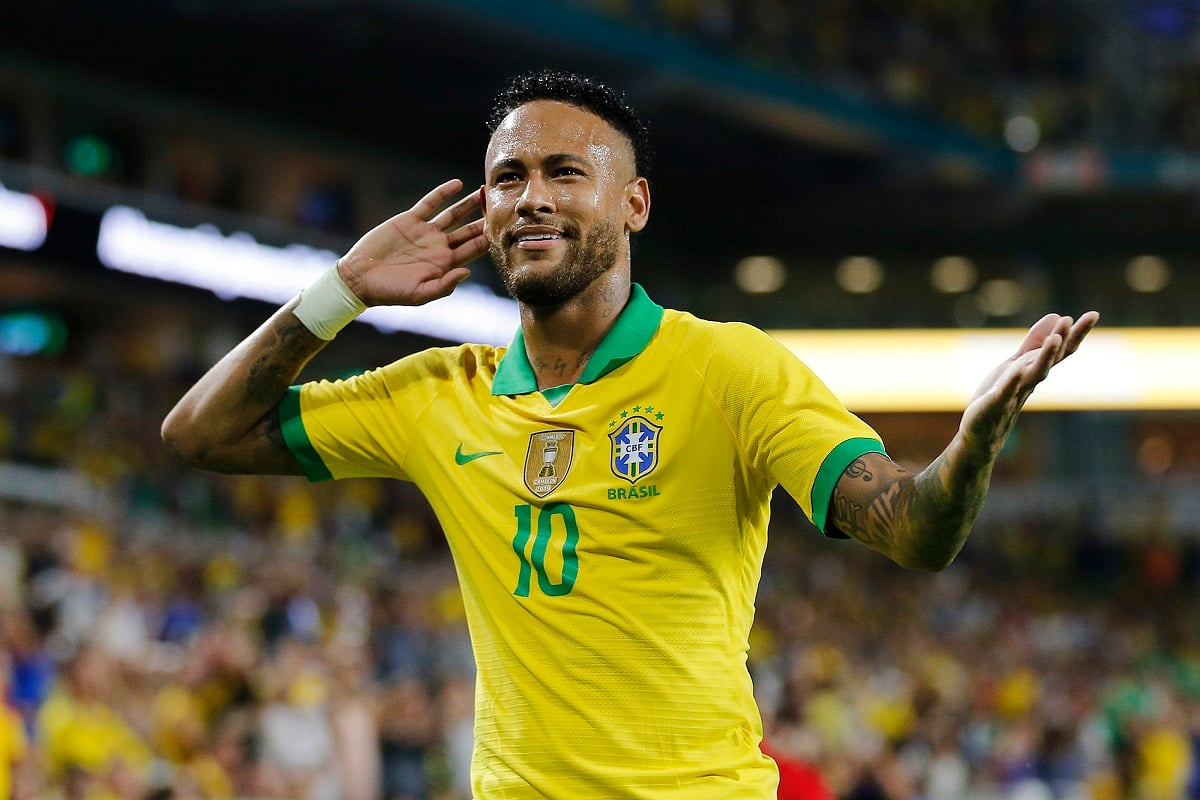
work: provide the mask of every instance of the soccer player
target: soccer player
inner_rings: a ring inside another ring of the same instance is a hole
[[[638,117],[611,89],[579,76],[546,72],[517,78],[496,100],[482,188],[451,202],[463,185],[451,180],[363,236],[328,272],[223,358],[181,399],[162,425],[166,444],[192,465],[222,472],[304,474],[312,481],[368,475],[414,481],[429,499],[444,529],[459,574],[478,669],[473,788],[476,798],[674,798],[692,800],[774,797],[778,772],[759,747],[763,731],[745,662],[773,488],[781,484],[825,534],[856,538],[910,568],[937,570],[955,558],[981,506],[994,460],[1030,393],[1054,365],[1074,351],[1098,318],[1049,315],[1033,326],[1015,354],[983,381],[945,453],[918,475],[892,463],[874,431],[848,411],[799,360],[763,332],[744,324],[717,324],[657,305],[631,278],[630,237],[647,225],[651,201],[645,170],[646,133]],[[429,349],[344,381],[293,384],[307,361],[366,306],[419,305],[451,293],[485,249],[520,308],[521,325],[509,348],[474,345]]]

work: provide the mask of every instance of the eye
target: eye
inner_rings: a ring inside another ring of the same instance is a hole
[[[505,171],[507,172],[498,173],[493,179],[493,184],[498,186],[506,184],[510,184],[521,180],[521,176],[517,173],[513,171]]]
[[[563,166],[556,169],[554,173],[556,177],[561,176],[570,177],[583,176],[584,174],[582,171],[575,167],[567,166]]]

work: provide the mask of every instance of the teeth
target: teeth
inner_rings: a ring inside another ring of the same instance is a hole
[[[557,234],[539,234],[535,235],[524,235],[518,237],[519,241],[532,241],[553,240],[561,237]]]

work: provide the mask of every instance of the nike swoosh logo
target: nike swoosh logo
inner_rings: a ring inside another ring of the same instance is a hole
[[[464,465],[476,459],[488,456],[502,454],[502,451],[483,451],[464,454],[462,451],[462,444],[460,441],[455,454],[455,461],[459,466]]]

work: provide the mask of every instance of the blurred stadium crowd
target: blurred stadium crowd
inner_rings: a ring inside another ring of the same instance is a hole
[[[1185,151],[1200,144],[1200,64],[1195,45],[1200,29],[1200,10],[1193,0],[826,0],[798,3],[781,0],[554,0],[559,3],[608,16],[633,29],[649,29],[811,84],[865,97],[970,131],[991,143],[1005,142],[1023,153],[1040,145],[1112,148],[1143,152]],[[0,158],[59,163],[90,177],[173,195],[185,201],[277,218],[312,229],[354,236],[392,206],[380,187],[365,192],[363,185],[396,167],[377,158],[368,165],[311,139],[308,153],[245,141],[230,129],[172,116],[170,109],[131,92],[118,109],[90,91],[68,90],[64,108],[46,110],[47,97],[62,92],[62,86],[34,85],[0,103]],[[97,135],[72,138],[53,126],[69,124]],[[264,141],[279,132],[262,125],[255,134]],[[19,98],[25,91],[41,94],[36,100]]]
[[[158,441],[163,414],[227,343],[220,325],[131,313],[84,333],[63,356],[0,356],[0,686],[0,798],[294,798],[306,800],[463,800],[468,794],[474,671],[455,578],[440,532],[424,501],[406,483],[357,481],[309,486],[301,480],[205,476],[173,462]],[[1086,517],[1011,516],[985,519],[958,564],[938,576],[907,574],[856,545],[824,541],[783,502],[775,519],[750,657],[772,752],[822,775],[807,800],[1181,800],[1200,797],[1200,633],[1196,628],[1200,546],[1164,535],[1153,515],[1115,538]],[[569,0],[638,25],[654,26],[956,122],[995,139],[1015,114],[1036,118],[1044,141],[1188,147],[1200,144],[1200,83],[1180,41],[1196,31],[1197,9],[1184,3],[963,0],[806,0]],[[128,167],[77,179],[145,185],[183,200],[276,218],[312,230],[354,234],[392,203],[385,191],[356,206],[351,170],[326,156],[297,157],[256,200],[230,191],[230,167],[203,136],[181,136],[150,175]],[[36,137],[7,139],[0,125],[0,157],[38,162]]]
[[[406,483],[357,481],[309,486],[303,480],[209,476],[174,464],[157,441],[158,421],[221,344],[218,324],[130,312],[129,317],[92,330],[63,357],[5,357],[0,376],[0,460],[38,470],[31,481],[51,482],[66,471],[86,477],[95,494],[23,501],[10,474],[0,512],[0,675],[8,703],[0,730],[0,795],[21,798],[302,798],[306,800],[466,798],[471,735],[473,667],[452,565],[429,509]],[[957,566],[936,576],[904,572],[858,545],[821,540],[790,503],[776,513],[750,656],[772,753],[817,768],[825,789],[791,797],[908,800],[981,800],[1020,798],[1179,800],[1200,795],[1200,645],[1195,624],[1200,555],[1197,543],[1156,536],[1153,518],[1125,537],[1097,536],[1086,517],[1070,520],[1017,516],[983,524]]]
[[[564,0],[599,10],[632,24],[663,29],[751,59],[773,70],[792,70],[825,84],[860,93],[950,121],[989,139],[1004,140],[1008,121],[1018,115],[1035,120],[1044,143],[1139,147],[1200,145],[1197,63],[1186,44],[1195,33],[1200,13],[1194,3],[1127,0],[918,0],[914,2],[825,0],[797,3],[780,0]]]

